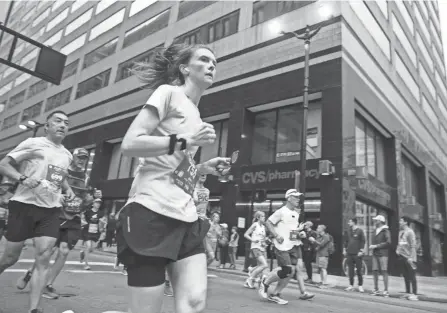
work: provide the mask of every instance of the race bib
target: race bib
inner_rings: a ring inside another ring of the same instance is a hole
[[[81,209],[82,199],[78,197],[75,197],[73,200],[67,203],[66,202],[65,208],[64,208],[67,213],[72,213],[76,214],[80,213]]]
[[[197,192],[197,202],[202,203],[208,203],[209,199],[209,194],[206,192]]]
[[[174,182],[174,184],[181,188],[185,192],[191,196],[193,195],[195,186],[198,179],[197,170],[196,166],[194,161],[189,153],[185,153],[185,157],[184,158],[172,175]]]
[[[289,239],[293,241],[295,241],[299,239],[299,231],[297,230],[294,230],[290,231]]]
[[[99,232],[99,228],[98,224],[89,224],[88,231],[89,233],[93,233],[95,234]]]
[[[58,187],[60,187],[64,179],[67,174],[65,170],[57,166],[53,165],[48,165],[46,180],[52,183]]]

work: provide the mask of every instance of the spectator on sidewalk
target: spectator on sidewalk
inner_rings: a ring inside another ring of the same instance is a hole
[[[363,284],[363,276],[362,269],[364,250],[366,240],[364,232],[357,224],[357,218],[353,218],[348,221],[349,229],[346,235],[345,239],[344,250],[344,256],[346,257],[349,274],[349,282],[350,286],[344,290],[349,291],[354,290],[354,269],[356,269],[358,280],[358,288],[359,292],[364,293]]]
[[[316,261],[320,274],[321,282],[320,287],[324,288],[328,285],[327,280],[327,273],[328,261],[330,253],[331,245],[331,239],[330,235],[326,231],[326,225],[319,225],[316,232],[317,234],[317,238],[310,237],[309,239],[316,247]]]
[[[116,226],[117,222],[115,216],[114,212],[110,213],[106,229],[106,239],[107,247],[111,247],[115,239],[116,230]]]
[[[233,226],[231,232],[232,232],[230,237],[229,248],[230,265],[230,269],[236,269],[236,257],[238,246],[239,239],[238,228],[235,226]]]
[[[381,295],[385,297],[389,297],[388,286],[389,279],[387,270],[388,266],[388,261],[389,249],[391,245],[391,238],[389,228],[386,224],[386,218],[382,215],[378,215],[373,218],[376,227],[375,234],[372,239],[372,245],[368,248],[373,251],[372,263],[372,267],[374,279],[374,290],[372,294],[376,296]],[[382,274],[384,283],[384,289],[383,293],[380,293],[378,285],[379,278],[379,274]]]
[[[414,232],[409,226],[409,220],[403,216],[399,221],[400,228],[398,245],[397,246],[396,253],[398,257],[401,264],[402,273],[404,278],[406,289],[407,294],[402,297],[412,301],[418,301],[417,292],[416,267],[417,256],[416,247],[416,237]],[[413,294],[411,293],[410,286],[411,285]]]
[[[308,277],[305,281],[305,283],[313,283],[313,269],[312,264],[315,260],[315,246],[310,242],[309,237],[317,238],[317,234],[313,229],[312,231],[313,224],[310,220],[304,223],[304,230],[306,237],[303,236],[302,243],[303,261],[305,265],[306,271]]]
[[[221,224],[220,223],[221,229],[221,236],[220,236],[218,241],[218,245],[220,249],[220,264],[217,268],[224,269],[226,264],[229,260],[229,240],[230,234],[228,229],[228,225],[225,223]]]

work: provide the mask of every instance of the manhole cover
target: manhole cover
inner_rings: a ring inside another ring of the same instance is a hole
[[[73,297],[77,296],[77,294],[71,293],[62,293],[58,295],[61,297]]]

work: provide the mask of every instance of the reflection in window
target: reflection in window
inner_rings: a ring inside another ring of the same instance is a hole
[[[414,66],[416,67],[417,65],[416,51],[414,49],[412,44],[411,44],[402,27],[395,15],[393,13],[393,28],[394,32],[402,45],[405,51],[408,55]]]
[[[120,64],[119,64],[117,72],[116,81],[117,82],[124,79],[129,77],[133,75],[132,74],[130,70],[134,67],[135,63],[143,62],[149,62],[150,59],[155,49],[151,49],[151,50],[145,52],[135,57]]]
[[[76,74],[79,62],[79,58],[71,63],[65,66],[63,72],[62,76],[62,80],[63,80]]]
[[[8,104],[8,109],[10,109],[20,104],[25,100],[25,96],[26,90],[23,90],[10,98]]]
[[[425,96],[423,94],[422,99],[422,107],[424,111],[428,117],[434,125],[436,129],[439,129],[439,120],[436,113],[435,112],[431,106],[429,102]]]
[[[130,17],[138,13],[151,5],[157,1],[155,0],[135,0],[137,1],[133,1],[130,11],[129,16]]]
[[[86,68],[106,58],[111,55],[113,55],[116,51],[117,44],[118,40],[118,38],[116,38],[111,41],[85,55],[84,60],[83,68]]]
[[[96,8],[95,15],[99,14],[100,13],[109,7],[116,2],[118,1],[116,0],[103,0],[99,1]]]
[[[389,60],[391,59],[390,50],[390,41],[381,27],[363,1],[349,0],[349,4],[360,20],[364,25],[385,55]]]
[[[123,48],[127,47],[136,42],[141,40],[154,33],[168,26],[170,10],[169,9],[153,17],[125,33],[124,41],[123,44]]]
[[[419,87],[415,80],[413,76],[408,69],[397,51],[395,56],[396,56],[395,60],[396,66],[396,70],[398,74],[404,82],[407,85],[408,89],[414,97],[417,102],[419,102],[420,96],[420,92]]]
[[[61,40],[63,32],[63,29],[62,29],[59,31],[51,37],[44,42],[44,45],[51,47],[52,46]]]
[[[388,215],[386,211],[377,208],[373,206],[367,204],[360,201],[356,201],[356,216],[358,223],[358,227],[364,231],[366,237],[364,251],[365,255],[372,255],[373,251],[369,249],[369,246],[372,245],[372,241],[375,235],[375,228],[373,218],[378,215],[383,215],[388,222]]]
[[[34,96],[47,89],[48,85],[48,82],[43,80],[39,80],[39,81],[30,86],[28,93],[28,98],[30,98]]]
[[[84,33],[84,34],[78,37],[71,42],[64,46],[60,51],[62,53],[66,55],[68,55],[74,52],[84,45],[86,38],[86,33]]]
[[[204,162],[218,156],[226,156],[227,151],[228,129],[228,120],[223,120],[225,121],[220,121],[209,123],[213,125],[216,132],[216,139],[212,145],[208,145],[201,148],[200,157],[201,162]]]
[[[293,105],[266,112],[257,113],[255,117],[252,153],[251,160],[253,164],[263,164],[279,162],[287,162],[300,159],[301,135],[302,105]],[[321,146],[319,143],[321,128],[321,105],[317,103],[311,103],[308,115],[307,144],[307,151],[306,155],[307,159],[313,159],[321,157]]]
[[[35,19],[33,20],[32,25],[34,28],[37,25],[49,16],[51,8],[48,8],[43,12],[37,15]]]
[[[66,8],[66,9],[57,15],[54,19],[49,22],[48,22],[46,31],[48,32],[60,23],[67,18],[68,14],[69,8]]]
[[[52,110],[57,107],[61,106],[69,102],[71,97],[72,87],[69,88],[47,99],[45,108],[45,112]]]
[[[16,114],[10,116],[4,119],[2,126],[2,130],[4,130],[12,127],[16,125],[18,121],[20,113],[16,113]]]
[[[43,103],[42,101],[24,110],[23,112],[21,122],[26,121],[31,119],[40,115]]]
[[[96,38],[102,34],[110,30],[121,23],[123,23],[122,22],[124,18],[125,8],[124,8],[100,23],[93,27],[91,31],[89,41],[90,41]]]
[[[279,16],[310,4],[317,1],[258,1],[253,4],[252,26],[259,24]]]
[[[105,71],[80,83],[79,83],[76,95],[76,99],[77,99],[84,96],[108,86],[109,79],[110,77],[111,69],[109,69]]]
[[[67,25],[65,33],[65,36],[69,34],[77,29],[91,20],[93,13],[93,8],[84,13],[69,24]]]
[[[384,182],[385,180],[385,158],[384,137],[374,128],[364,120],[356,116],[355,138],[356,136],[356,166],[366,166],[369,174]]]
[[[188,1],[181,1],[180,6],[179,4],[178,20],[179,20],[188,16],[208,6],[213,4],[218,1],[190,1],[186,0]]]

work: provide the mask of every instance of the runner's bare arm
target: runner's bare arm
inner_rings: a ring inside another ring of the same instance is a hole
[[[69,186],[67,178],[66,177],[63,181],[61,186],[62,190],[65,194],[68,201],[73,200],[76,196],[71,187]]]
[[[17,164],[14,159],[8,156],[7,156],[0,161],[0,174],[8,177],[16,181],[18,181],[22,175],[19,171],[16,170]]]
[[[244,236],[247,240],[252,241],[253,241],[251,237],[251,233],[252,234],[254,229],[256,225],[257,224],[252,224],[250,228],[245,232]]]

